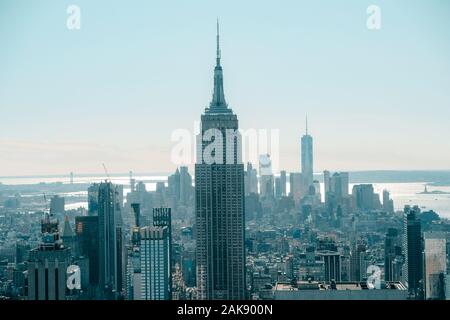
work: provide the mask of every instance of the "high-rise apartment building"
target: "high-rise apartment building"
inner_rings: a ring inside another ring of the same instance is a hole
[[[153,208],[153,226],[158,227],[167,227],[168,238],[167,247],[167,251],[169,262],[169,268],[167,269],[168,275],[168,290],[171,297],[172,289],[172,270],[175,267],[173,263],[172,250],[172,221],[171,208]]]
[[[168,250],[169,246],[169,236],[168,227],[157,227],[154,226],[141,228],[140,235],[140,289],[141,291],[140,300],[170,300],[169,279],[170,263]]]

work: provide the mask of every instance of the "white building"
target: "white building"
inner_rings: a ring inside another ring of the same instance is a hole
[[[446,240],[445,233],[441,232],[424,232],[424,274],[425,296],[426,299],[439,299],[445,298],[445,287],[446,265]]]

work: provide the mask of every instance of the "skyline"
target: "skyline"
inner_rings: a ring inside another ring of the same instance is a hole
[[[287,2],[289,10],[281,12],[266,2],[254,9],[253,2],[242,4],[238,13],[234,2],[226,5],[208,4],[200,11],[198,5],[173,7],[167,20],[168,7],[163,3],[153,4],[158,10],[143,10],[148,3],[137,1],[141,6],[127,7],[121,0],[111,4],[76,1],[82,11],[81,30],[69,31],[65,27],[67,2],[56,5],[50,1],[28,4],[18,1],[5,1],[0,6],[0,42],[9,49],[0,51],[0,112],[7,116],[0,129],[0,176],[66,174],[70,172],[99,173],[104,162],[110,172],[171,172],[177,165],[170,162],[171,132],[182,127],[191,131],[198,114],[204,109],[212,92],[210,71],[214,63],[215,20],[220,10],[222,62],[226,72],[224,83],[228,104],[239,115],[241,128],[280,129],[280,169],[299,171],[300,140],[305,131],[304,120],[308,113],[310,134],[314,137],[314,154],[316,171],[405,170],[449,170],[450,152],[444,148],[449,131],[445,121],[450,101],[446,88],[450,82],[450,63],[445,58],[450,52],[450,47],[446,41],[450,32],[444,15],[450,11],[450,4],[424,4],[417,1],[377,2],[382,10],[382,30],[372,31],[366,29],[366,8],[371,3],[321,4]],[[416,77],[405,74],[414,66]],[[403,12],[407,5],[408,15]]]
[[[0,42],[8,51],[0,51],[0,112],[4,114],[0,135],[0,301],[171,301],[176,306],[176,316],[273,315],[271,301],[384,300],[450,300],[450,169],[437,170],[450,164],[448,133],[450,61],[439,55],[449,53],[450,20],[441,20],[450,10],[450,3],[439,2],[431,12],[429,4],[413,1],[412,10],[400,10],[403,0],[364,5],[358,0],[319,8],[317,2],[285,0],[282,5],[252,0],[243,4],[181,4],[174,9],[165,2],[135,1],[130,5],[121,0],[96,2],[44,0],[16,20],[10,18],[28,2],[0,3]],[[216,11],[213,41],[208,41],[211,11]],[[3,169],[21,171],[18,177],[2,176]],[[65,16],[65,26],[54,30],[55,21]],[[62,172],[57,175],[35,176],[44,170]],[[208,80],[203,75],[203,65],[209,65]],[[196,101],[202,89],[204,105]],[[207,305],[219,301],[220,308]],[[150,171],[167,173],[141,174]],[[31,27],[29,21],[40,21]]]

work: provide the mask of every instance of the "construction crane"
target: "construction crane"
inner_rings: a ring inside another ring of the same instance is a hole
[[[106,175],[109,181],[111,181],[109,174],[106,167],[104,163],[102,163],[102,165],[104,169]]]

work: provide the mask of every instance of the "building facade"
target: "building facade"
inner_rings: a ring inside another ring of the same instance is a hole
[[[169,282],[170,264],[168,248],[169,248],[169,236],[168,227],[152,227],[143,227],[140,232],[140,284],[139,288],[141,291],[140,300],[169,300],[170,298]]]
[[[28,263],[28,300],[65,300],[67,296],[67,289],[66,285],[67,277],[67,270],[71,261],[71,254],[69,249],[63,246],[60,239],[57,221],[50,221],[50,218],[47,214],[41,224],[42,240],[38,247],[30,251]]]
[[[424,284],[425,288],[424,292],[426,300],[445,300],[446,296],[445,287],[445,279],[447,275],[446,243],[446,237],[444,232],[424,232]]]
[[[212,101],[201,117],[201,132],[197,139],[197,161],[195,167],[195,191],[196,233],[197,249],[196,253],[197,267],[197,287],[199,299],[230,299],[237,300],[246,298],[245,256],[244,239],[244,168],[241,158],[241,138],[238,129],[238,118],[227,105],[224,97],[222,68],[220,64],[219,32],[217,33],[217,49],[216,66],[214,72],[214,91]]]
[[[314,179],[313,176],[313,140],[312,136],[308,134],[308,124],[306,121],[306,133],[302,136],[301,141],[301,170],[303,181],[302,194],[306,194],[309,189],[313,184]]]
[[[114,185],[110,182],[102,182],[98,188],[98,229],[99,251],[99,287],[105,292],[106,298],[109,295],[116,295],[120,293],[122,289],[123,273],[123,246],[122,235],[121,212],[121,207],[123,203],[123,192],[121,186]]]
[[[422,244],[421,227],[420,220],[417,215],[420,213],[420,209],[416,207],[412,208],[411,209],[409,206],[405,207],[403,245],[405,260],[403,267],[403,280],[409,290],[410,295],[414,298],[418,299],[422,298],[423,280],[423,267]]]

